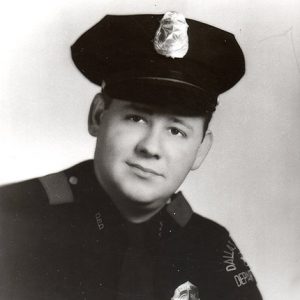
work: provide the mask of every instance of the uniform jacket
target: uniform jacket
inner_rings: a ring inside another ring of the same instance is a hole
[[[92,161],[88,161],[61,172],[15,184],[5,186],[0,189],[1,220],[0,237],[0,299],[9,300],[75,300],[94,299],[133,300],[137,299],[174,300],[178,299],[225,300],[255,300],[262,299],[256,285],[255,278],[225,228],[193,212],[191,208],[181,193],[174,195],[172,201],[150,220],[141,224],[133,224],[126,221],[119,212],[99,184],[94,174]]]

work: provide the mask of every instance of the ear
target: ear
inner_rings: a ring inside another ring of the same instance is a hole
[[[203,139],[197,151],[196,159],[195,160],[191,169],[191,170],[195,170],[198,169],[206,157],[213,143],[213,133],[209,130],[207,130]]]
[[[105,109],[105,103],[102,93],[97,93],[99,94],[96,94],[92,102],[89,113],[88,122],[88,130],[90,134],[91,135],[95,137],[97,136],[101,120],[102,115]]]

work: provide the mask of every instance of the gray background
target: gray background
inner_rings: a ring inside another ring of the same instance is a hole
[[[72,64],[69,47],[77,37],[107,13],[163,13],[169,10],[181,11],[186,17],[197,19],[234,33],[245,53],[247,65],[246,75],[237,86],[220,97],[220,104],[211,125],[215,138],[213,147],[207,159],[199,170],[191,174],[182,188],[196,211],[221,223],[229,229],[251,267],[266,300],[300,299],[300,205],[299,201],[300,189],[300,120],[300,2],[295,0],[277,1],[255,0],[249,1],[225,0],[143,1],[116,0],[22,1],[0,1],[0,144],[0,184],[17,181],[57,171],[85,159],[92,157],[95,140],[87,135],[86,120],[90,102],[99,88],[85,80]]]

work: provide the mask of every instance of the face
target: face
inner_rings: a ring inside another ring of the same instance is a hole
[[[90,133],[97,138],[97,142],[94,160],[97,177],[104,188],[112,198],[122,199],[137,205],[147,205],[154,208],[164,204],[172,194],[176,191],[190,171],[199,167],[210,147],[209,131],[203,140],[203,128],[204,120],[200,117],[185,117],[164,113],[158,113],[151,107],[114,99],[108,109],[104,109],[103,99],[100,95],[92,107],[89,128]]]

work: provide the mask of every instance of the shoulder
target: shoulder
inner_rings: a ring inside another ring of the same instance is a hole
[[[62,171],[61,171],[37,178],[32,179],[21,182],[5,185],[0,187],[0,206],[1,210],[28,209],[33,206],[36,209],[52,205],[71,203],[75,202],[74,188],[79,182],[79,180],[85,184],[88,178],[87,174],[92,172],[92,161],[87,161]]]
[[[223,226],[209,219],[196,214],[194,214],[189,223],[187,229],[191,232],[190,234],[195,241],[199,241],[194,243],[195,249],[195,255],[201,254],[211,258],[219,264],[223,271],[228,272],[235,271],[239,269],[241,271],[248,270],[248,265],[244,260],[242,255],[236,244],[233,240],[228,230]]]
[[[185,234],[187,234],[187,237],[194,240],[198,240],[200,239],[205,241],[206,248],[215,247],[221,243],[223,243],[228,239],[230,235],[228,230],[223,226],[216,222],[210,219],[195,213],[193,214],[185,229]]]
[[[199,275],[199,268],[203,272],[209,286],[213,290],[220,293],[220,297],[226,299],[225,294],[230,295],[231,299],[262,299],[259,291],[256,285],[256,280],[249,266],[243,256],[237,245],[226,228],[218,223],[197,214],[193,214],[192,218],[187,225],[184,234],[186,239],[186,244],[190,243],[189,254],[194,263],[191,268],[196,282]]]
[[[5,185],[0,188],[0,201],[1,209],[7,210],[19,207],[20,208],[25,208],[32,205],[36,205],[41,206],[47,204],[47,199],[46,194],[38,178],[34,178],[36,179],[32,179],[17,183]]]
[[[44,290],[35,287],[44,285],[45,278],[60,278],[56,270],[68,267],[68,262],[74,258],[73,254],[80,250],[82,239],[86,238],[82,234],[82,229],[87,223],[87,210],[80,204],[83,199],[91,199],[84,193],[95,188],[87,189],[88,182],[93,182],[93,171],[91,162],[85,162],[68,169],[55,173],[29,180],[0,187],[0,272],[0,282],[3,287],[0,291],[0,298],[10,298],[5,294],[14,291],[18,293],[26,286],[27,292],[34,286],[34,292]]]
[[[93,187],[88,188],[88,182],[93,181],[93,175],[91,167],[92,162],[85,162],[60,172],[29,180],[0,187],[0,251],[4,251],[8,256],[17,255],[30,244],[33,246],[46,241],[46,239],[50,240],[49,236],[55,235],[53,239],[60,237],[62,242],[65,238],[62,236],[71,236],[76,228],[80,228],[85,221],[87,209],[82,203],[86,199],[92,199],[91,192]],[[89,191],[89,195],[84,194],[87,189]]]
[[[85,190],[93,190],[93,188],[87,189],[88,181],[93,181],[87,178],[94,176],[86,174],[91,173],[91,162],[85,162],[60,172],[0,187],[0,242],[3,246],[5,241],[13,241],[14,244],[22,240],[22,236],[33,239],[37,238],[37,231],[41,232],[46,228],[55,228],[60,225],[65,228],[75,218],[76,224],[81,222],[80,213],[82,206],[80,204],[83,200],[93,198],[83,195]]]

